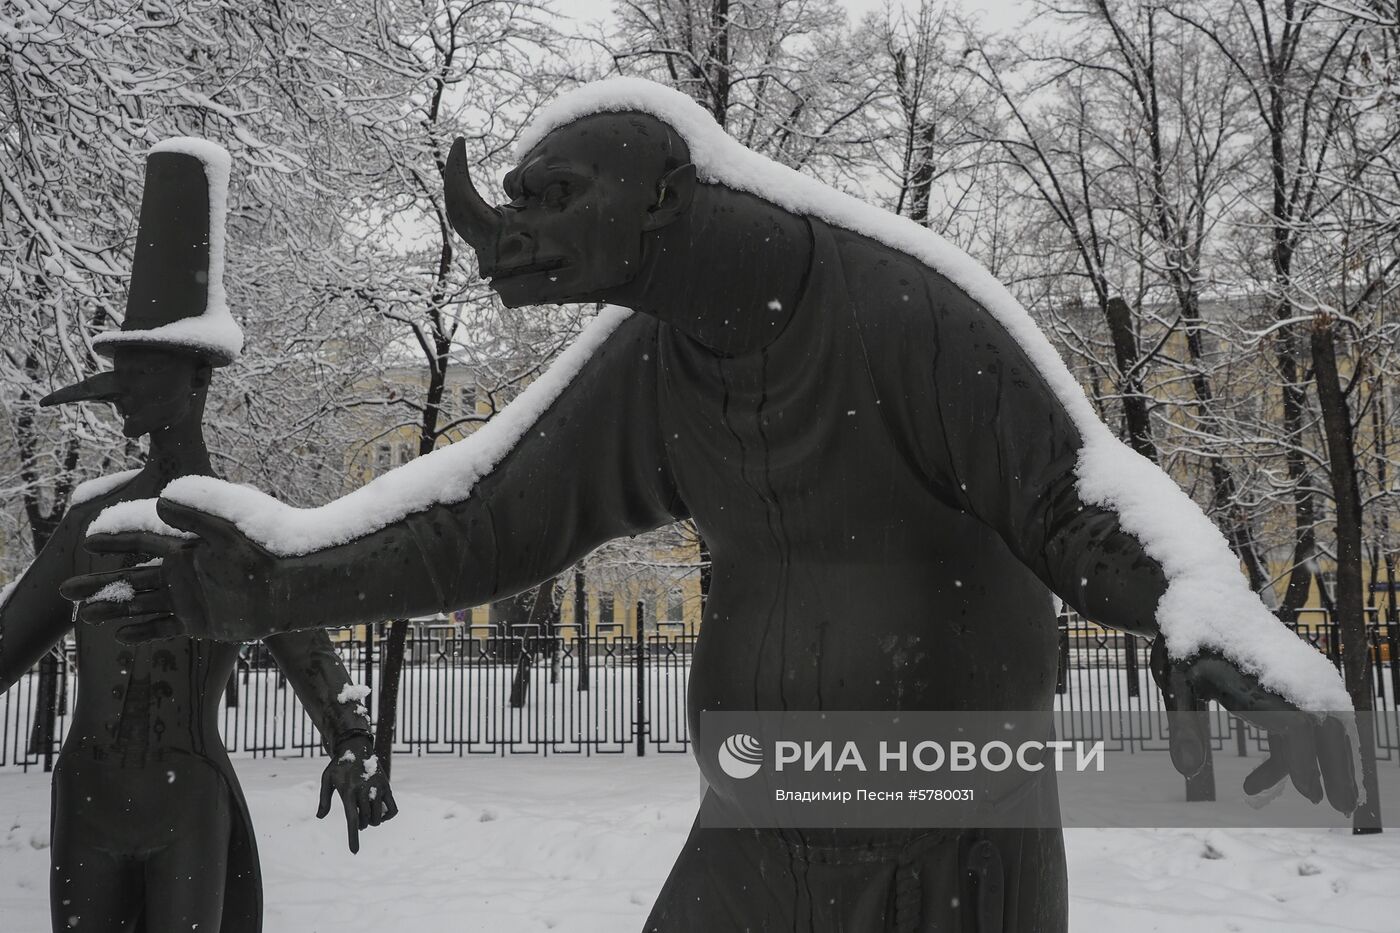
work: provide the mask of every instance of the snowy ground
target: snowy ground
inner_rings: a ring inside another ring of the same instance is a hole
[[[252,807],[264,863],[268,933],[312,933],[355,929],[511,933],[621,933],[638,929],[686,834],[699,794],[699,778],[688,755],[641,758],[401,758],[395,771],[400,818],[365,835],[359,857],[345,852],[343,824],[313,819],[321,762],[314,760],[241,760],[236,762]],[[1400,929],[1400,831],[1358,839],[1341,830],[1079,830],[1068,831],[1073,929],[1078,933],[1346,931],[1389,931]],[[47,931],[48,777],[41,773],[0,772],[0,928],[9,933]],[[1390,801],[1399,800],[1400,776],[1386,777]]]

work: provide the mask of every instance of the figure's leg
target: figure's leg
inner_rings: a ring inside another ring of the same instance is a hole
[[[232,821],[232,808],[229,790],[212,766],[199,762],[206,772],[203,779],[184,781],[185,796],[171,805],[179,810],[171,823],[170,840],[148,857],[144,864],[148,925],[151,930],[197,930],[201,933],[218,933],[222,921]],[[170,787],[180,787],[180,781]]]
[[[93,801],[92,787],[83,788],[81,779],[65,773],[61,765],[54,773],[50,890],[52,928],[57,933],[69,933],[74,930],[84,933],[126,933],[136,928],[142,903],[140,865],[133,859],[119,856],[98,846],[105,839],[100,823],[88,818]]]

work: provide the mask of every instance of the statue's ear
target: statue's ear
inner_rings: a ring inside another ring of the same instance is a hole
[[[688,210],[692,202],[697,184],[696,170],[694,164],[688,163],[666,173],[659,184],[656,203],[649,208],[643,222],[643,231],[655,230],[668,225]]]

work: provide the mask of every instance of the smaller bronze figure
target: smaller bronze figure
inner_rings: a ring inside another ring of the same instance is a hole
[[[257,853],[248,810],[217,728],[219,697],[238,659],[238,645],[175,636],[132,647],[100,627],[76,628],[78,691],[73,720],[53,777],[51,905],[53,930],[247,932],[261,930],[262,898]],[[0,692],[11,686],[73,626],[73,606],[59,594],[59,583],[73,573],[132,566],[139,559],[93,556],[81,547],[90,522],[112,504],[155,497],[175,477],[214,474],[201,427],[212,368],[233,361],[242,337],[222,303],[223,194],[228,172],[226,153],[203,140],[172,140],[155,148],[148,163],[127,313],[121,331],[100,335],[94,346],[112,358],[114,368],[47,396],[42,405],[94,400],[118,407],[126,437],[150,436],[149,457],[141,470],[84,484],[46,547],[0,605]],[[323,775],[318,817],[328,814],[333,790],[343,800],[351,851],[358,851],[358,831],[396,815],[388,782],[375,766],[371,729],[359,696],[325,632],[298,632],[266,639],[267,646],[314,721],[332,758]]]

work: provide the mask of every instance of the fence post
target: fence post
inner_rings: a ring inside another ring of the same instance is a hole
[[[589,636],[588,613],[583,571],[576,568],[574,576],[574,606],[575,622],[578,627],[580,648],[577,663],[578,667],[577,692],[588,692],[591,686],[590,661],[591,646]]]
[[[374,687],[374,650],[376,631],[380,623],[364,624],[364,638],[362,668],[363,685],[369,690],[364,700],[368,714],[372,722],[376,719],[377,707],[374,701],[373,693]]]
[[[1125,650],[1125,676],[1127,680],[1127,695],[1131,698],[1140,697],[1141,692],[1138,659],[1136,648],[1137,636],[1126,632],[1122,636],[1124,640]]]
[[[1057,619],[1058,643],[1058,653],[1056,693],[1062,695],[1066,693],[1068,686],[1067,682],[1070,656],[1069,619],[1065,612],[1061,612]]]
[[[636,703],[635,714],[636,753],[640,757],[644,756],[647,726],[646,715],[646,649],[644,619],[644,603],[639,600],[636,605],[635,682]]]

